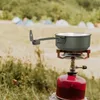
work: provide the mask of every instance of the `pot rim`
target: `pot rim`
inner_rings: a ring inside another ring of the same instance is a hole
[[[55,34],[58,36],[62,36],[75,37],[79,37],[90,36],[92,34],[86,33],[75,33],[69,32],[67,33],[59,33]]]

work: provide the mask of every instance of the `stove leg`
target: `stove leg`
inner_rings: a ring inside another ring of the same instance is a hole
[[[86,53],[87,53],[87,57],[84,58],[86,59],[90,57],[90,50],[87,50]]]

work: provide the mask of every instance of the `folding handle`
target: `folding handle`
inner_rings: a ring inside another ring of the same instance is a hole
[[[30,41],[33,41],[33,37],[32,30],[30,30],[29,37]]]
[[[32,30],[30,30],[29,37],[29,38],[33,45],[39,45],[40,44],[40,40],[39,39],[35,40],[34,41]]]
[[[33,45],[39,45],[40,43],[40,41],[48,40],[57,39],[54,37],[42,38],[38,39],[34,39],[33,36],[32,31],[31,29],[29,35],[30,41],[31,41]]]

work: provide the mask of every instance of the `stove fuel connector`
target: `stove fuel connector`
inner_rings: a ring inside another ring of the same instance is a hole
[[[87,69],[87,66],[84,65],[81,67],[76,66],[75,68],[78,69],[78,68]]]

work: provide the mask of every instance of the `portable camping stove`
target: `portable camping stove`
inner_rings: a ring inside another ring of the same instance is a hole
[[[77,72],[74,70],[79,68],[86,69],[87,69],[87,66],[83,66],[81,67],[75,66],[75,59],[77,54],[80,54],[87,53],[87,57],[86,55],[85,59],[88,58],[89,58],[90,50],[81,51],[77,51],[73,52],[74,51],[69,51],[57,50],[57,57],[63,59],[68,57],[64,56],[66,57],[62,56],[61,57],[61,53],[69,53],[73,55],[70,55],[71,61],[70,70],[71,71],[66,74],[67,75],[62,75],[58,77],[57,82],[57,88],[56,93],[53,93],[49,98],[49,100],[87,100],[87,98],[85,96],[86,84],[86,80],[83,78],[77,75]]]
[[[56,37],[42,38],[34,40],[33,37],[32,30],[30,30],[30,41],[31,41],[33,45],[39,45],[40,43],[40,41],[49,40],[55,39],[56,41],[56,45],[59,49],[55,52],[57,52],[57,56],[58,58],[63,59],[69,57],[70,57],[71,61],[70,70],[67,74],[59,76],[57,80],[57,86],[56,93],[52,94],[49,98],[49,100],[87,100],[85,96],[86,86],[86,80],[83,78],[77,75],[77,72],[75,70],[79,68],[86,69],[87,69],[87,66],[83,66],[81,67],[75,66],[75,59],[77,55],[80,56],[84,53],[88,54],[87,55],[84,59],[89,58],[90,53],[90,49],[89,51],[88,49],[90,45],[90,34],[83,34],[67,33],[60,33],[56,34]],[[67,56],[65,55],[66,53],[70,55]],[[62,56],[62,52],[63,54],[65,56]]]

